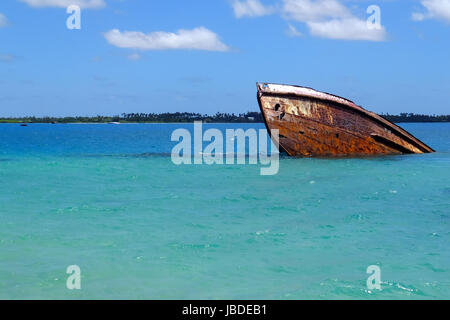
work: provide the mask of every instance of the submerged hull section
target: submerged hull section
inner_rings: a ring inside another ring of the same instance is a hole
[[[376,114],[368,111],[356,105],[351,101],[329,94],[302,87],[271,84],[257,84],[258,90],[258,102],[268,130],[279,129],[279,144],[281,149],[291,156],[313,156],[320,157],[384,155],[433,152],[434,150],[404,130]]]

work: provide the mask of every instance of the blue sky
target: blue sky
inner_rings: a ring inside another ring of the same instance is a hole
[[[165,112],[188,111],[204,113],[257,111],[255,81],[303,85],[343,96],[370,110],[381,113],[412,112],[430,114],[450,114],[450,0],[372,0],[368,1],[320,0],[165,0],[2,0],[0,4],[0,116],[48,115],[53,116],[80,115],[113,115],[125,112]],[[66,8],[70,3],[81,6],[81,30],[68,30]],[[370,15],[366,11],[371,4],[379,6],[381,14],[380,29],[369,29],[365,21]]]

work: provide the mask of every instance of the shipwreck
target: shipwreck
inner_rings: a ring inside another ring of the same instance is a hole
[[[279,129],[279,150],[291,156],[313,157],[364,156],[432,153],[434,150],[402,128],[374,113],[366,110],[347,99],[306,87],[264,83],[257,83],[257,98],[268,131]]]

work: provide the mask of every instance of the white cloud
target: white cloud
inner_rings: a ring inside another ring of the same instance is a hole
[[[263,5],[259,0],[253,0],[241,1],[235,0],[232,4],[234,11],[235,16],[238,18],[245,17],[243,16],[255,17],[267,15],[273,13],[274,9],[271,7]]]
[[[0,14],[0,28],[6,26],[8,22],[8,21],[5,15],[1,13]]]
[[[412,19],[416,21],[421,21],[427,19],[438,19],[448,21],[450,22],[450,0],[422,0],[421,3],[426,10],[424,13],[412,13]]]
[[[355,18],[349,18],[347,19],[336,19],[320,22],[308,22],[307,25],[312,35],[325,38],[345,40],[355,40],[378,41],[384,41],[386,38],[386,32],[384,28],[376,29],[369,29],[366,21]]]
[[[301,37],[304,35],[301,32],[296,29],[293,25],[289,24],[288,27],[287,31],[286,32],[287,35],[293,37]]]
[[[348,18],[352,16],[349,10],[337,0],[318,0],[314,1],[310,0],[283,0],[283,12],[287,19],[303,22],[320,21],[329,18]]]
[[[295,21],[305,23],[309,30],[311,35],[326,38],[348,40],[383,41],[388,37],[385,29],[382,25],[379,29],[370,28],[365,19],[356,17],[348,7],[344,5],[342,0],[278,0],[282,3],[269,7],[264,7],[259,1],[247,0],[247,2],[234,1],[233,7],[237,18],[245,15],[252,16],[261,16],[268,13],[267,8],[271,8],[270,13],[277,13],[284,19],[288,21]],[[289,25],[286,33],[290,36],[302,36],[293,25]],[[433,1],[441,1],[450,2],[450,0],[424,0],[424,2]]]
[[[283,11],[285,18],[306,23],[311,35],[326,38],[344,40],[382,41],[386,39],[386,31],[382,25],[379,29],[369,28],[366,20],[360,19],[354,16],[348,8],[336,0],[284,0]]]
[[[196,50],[219,51],[228,51],[229,47],[220,41],[218,36],[213,32],[203,27],[199,27],[192,30],[180,30],[176,33],[164,32],[154,32],[146,34],[141,32],[131,31],[126,31],[122,32],[118,29],[114,29],[107,32],[104,35],[107,41],[112,45],[122,48],[127,48],[143,50],[168,50],[187,49]]]
[[[106,6],[105,0],[18,0],[25,3],[32,7],[55,7],[66,8],[71,5],[77,5],[81,8],[91,9],[102,8]]]

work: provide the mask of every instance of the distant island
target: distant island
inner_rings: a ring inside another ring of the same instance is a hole
[[[400,113],[400,115],[381,114],[382,117],[392,122],[400,123],[409,122],[450,122],[450,115],[428,115],[409,113]]]
[[[249,112],[240,114],[218,113],[211,115],[196,113],[180,112],[174,113],[125,113],[115,116],[101,116],[85,117],[81,116],[73,117],[31,117],[9,118],[0,118],[0,123],[92,123],[187,123],[195,121],[201,121],[209,123],[260,123],[264,122],[263,118],[260,112]],[[381,114],[382,117],[392,122],[400,123],[405,122],[450,122],[450,115],[426,115],[410,113],[400,113],[399,115]]]
[[[213,115],[185,112],[177,112],[175,113],[123,113],[122,115],[110,116],[101,116],[101,115],[90,117],[79,116],[73,117],[32,117],[10,118],[0,118],[0,123],[119,123],[187,123],[195,121],[200,121],[214,123],[259,123],[264,121],[260,112],[250,112],[239,114],[217,113]]]

